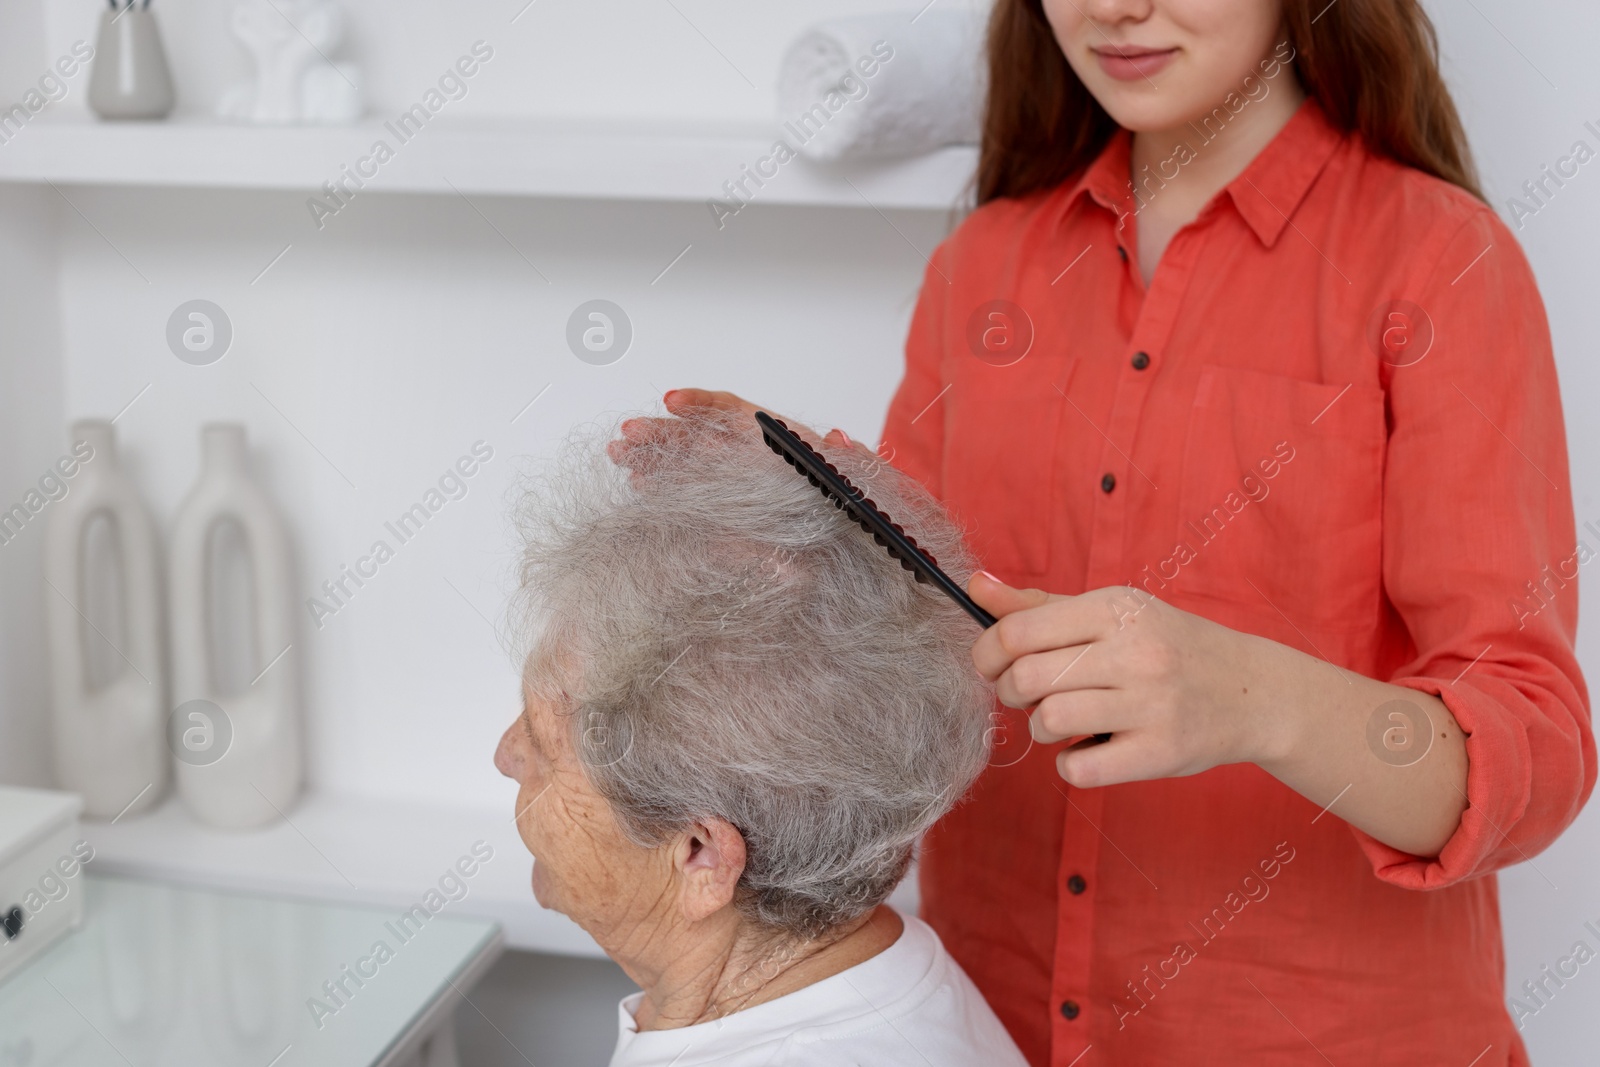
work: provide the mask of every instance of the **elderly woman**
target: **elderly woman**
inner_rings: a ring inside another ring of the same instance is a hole
[[[955,606],[911,576],[764,445],[750,424],[708,414],[630,455],[631,479],[608,464],[601,448],[581,449],[528,500],[522,581],[528,615],[538,626],[525,667],[523,710],[501,739],[495,764],[518,783],[517,827],[536,860],[531,884],[539,903],[572,917],[643,989],[621,1003],[614,1067],[714,1064],[1008,1066],[1024,1062],[992,1012],[928,926],[884,903],[907,869],[919,836],[960,798],[986,761],[991,694],[970,665],[973,625]],[[855,451],[829,457],[961,578],[969,567],[959,536],[937,505],[910,481]]]

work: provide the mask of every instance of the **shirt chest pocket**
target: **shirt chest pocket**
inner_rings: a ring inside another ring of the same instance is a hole
[[[1281,613],[1294,625],[1345,630],[1376,624],[1381,583],[1383,465],[1386,445],[1383,390],[1373,386],[1317,383],[1238,368],[1207,365],[1201,371],[1185,442],[1179,503],[1178,542],[1171,562],[1177,591]]]
[[[983,566],[1012,581],[1045,574],[1050,566],[1057,509],[1048,503],[1056,487],[1058,440],[1065,396],[1077,360],[1045,357],[1035,354],[1007,366],[993,366],[971,357],[956,359],[948,377],[943,480],[945,503],[965,527],[971,546]]]

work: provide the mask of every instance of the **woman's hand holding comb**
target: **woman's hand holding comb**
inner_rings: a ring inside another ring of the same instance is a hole
[[[1107,587],[1072,597],[1012,587],[980,571],[968,583],[969,596],[999,620],[973,644],[973,661],[1007,707],[1032,710],[1029,727],[1036,742],[1049,743],[1078,738],[1056,756],[1058,773],[1071,785],[1086,788],[1139,780],[1189,775],[1223,764],[1267,760],[1288,742],[1284,734],[1290,717],[1275,713],[1266,698],[1275,672],[1264,641],[1184,611],[1130,587]],[[1093,734],[1111,733],[1106,743],[1093,743]]]

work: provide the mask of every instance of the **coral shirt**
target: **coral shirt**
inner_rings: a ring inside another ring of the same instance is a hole
[[[1576,541],[1561,407],[1546,318],[1530,268],[1510,232],[1487,207],[1457,188],[1373,154],[1308,100],[1248,168],[1172,239],[1147,290],[1138,271],[1127,132],[1119,132],[1079,179],[1029,199],[992,201],[971,215],[931,258],[908,339],[906,376],[891,405],[881,450],[945,501],[967,526],[983,564],[1009,582],[1067,594],[1131,583],[1176,606],[1371,676],[1441,696],[1467,735],[1469,808],[1438,858],[1416,858],[1379,843],[1283,785],[1254,765],[1229,765],[1190,777],[1070,790],[1054,771],[1055,746],[1030,746],[1021,713],[1008,712],[990,766],[969,797],[929,835],[921,861],[923,911],[1035,1065],[1440,1064],[1481,1067],[1528,1062],[1508,1007],[1494,870],[1538,855],[1574,818],[1596,780],[1587,691],[1574,655],[1578,564],[1592,553]],[[1425,736],[1374,710],[1373,757],[1405,764]]]

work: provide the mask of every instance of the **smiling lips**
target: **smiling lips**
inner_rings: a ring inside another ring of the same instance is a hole
[[[1103,71],[1109,76],[1118,80],[1128,81],[1148,78],[1165,67],[1176,54],[1177,49],[1153,49],[1134,46],[1109,46],[1093,49]]]

